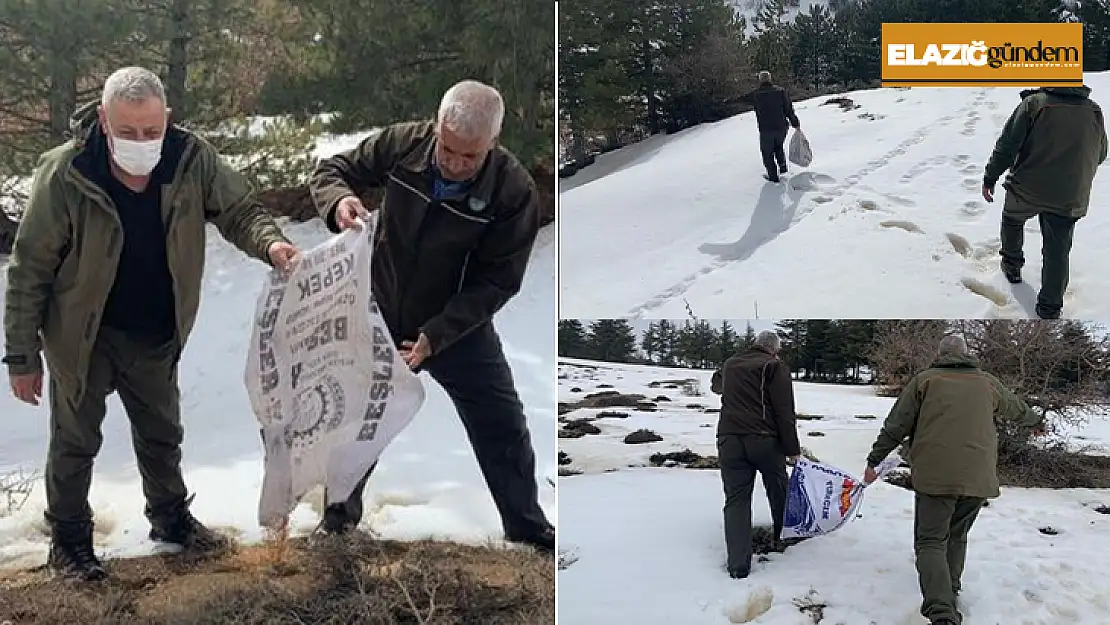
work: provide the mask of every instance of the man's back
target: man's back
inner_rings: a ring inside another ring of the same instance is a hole
[[[1022,104],[1030,128],[1018,152],[1005,186],[1020,199],[1034,206],[1050,209],[1074,217],[1086,215],[1093,179],[1099,166],[1106,157],[1107,142],[1103,114],[1098,104],[1088,98],[1089,88],[1085,87],[1043,88],[1027,97]]]
[[[794,455],[798,448],[795,426],[794,403],[789,371],[783,362],[772,354],[757,348],[752,348],[727,360],[722,368],[719,381],[722,398],[722,408],[717,431],[718,435],[770,435],[780,439],[787,454]]]
[[[937,366],[920,373],[914,382],[919,405],[915,430],[912,434],[910,451],[915,489],[933,495],[997,496],[997,434],[995,417],[1004,407],[998,383],[992,376],[969,364],[957,363]]]
[[[758,128],[762,131],[784,130],[791,125],[797,126],[797,119],[794,113],[791,101],[784,89],[776,85],[768,83],[762,85],[747,95],[744,99],[753,105],[756,115]]]

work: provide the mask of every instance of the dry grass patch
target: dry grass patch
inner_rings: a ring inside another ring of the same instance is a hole
[[[347,538],[327,538],[310,547],[304,539],[245,548],[217,557],[159,556],[107,561],[111,579],[95,585],[50,579],[42,569],[0,577],[0,622],[9,621],[14,625],[80,624],[231,624],[270,625],[363,623],[368,625],[489,623],[495,625],[518,625],[555,622],[555,559],[528,550],[470,546],[428,541],[407,543],[378,541],[361,534]]]

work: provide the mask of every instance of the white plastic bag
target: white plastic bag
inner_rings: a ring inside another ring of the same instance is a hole
[[[790,141],[788,151],[788,160],[797,165],[803,167],[807,167],[811,164],[813,156],[811,147],[805,134],[798,128],[793,131]]]
[[[409,424],[424,401],[425,393],[419,378],[404,364],[370,293],[371,242],[376,221],[360,230],[349,230],[307,252],[290,276],[273,270],[259,299],[245,375],[251,405],[261,425],[265,448],[265,472],[259,504],[259,523],[266,527],[278,527],[309,490],[321,484],[327,488],[328,504],[345,500],[388,443]]]
[[[835,531],[853,519],[862,502],[864,490],[867,486],[846,472],[831,466],[799,458],[793,470],[789,483],[782,538],[809,538]],[[875,468],[879,480],[900,464],[901,458],[896,454],[892,454]]]

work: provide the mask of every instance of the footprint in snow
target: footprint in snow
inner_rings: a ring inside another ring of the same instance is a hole
[[[892,228],[901,229],[911,233],[924,234],[924,231],[914,222],[902,220],[890,220],[881,222],[879,225],[884,228]]]
[[[969,277],[965,277],[961,279],[961,284],[967,289],[973,293],[982,297],[990,301],[997,306],[1002,307],[1009,303],[1009,296],[996,287],[985,283],[977,279]]]
[[[947,238],[955,251],[965,258],[968,258],[972,253],[972,247],[968,240],[959,234],[951,233],[946,233]]]
[[[728,608],[725,615],[731,623],[738,624],[751,622],[767,613],[772,606],[774,599],[774,592],[770,587],[764,586],[754,590],[749,596],[745,603]]]

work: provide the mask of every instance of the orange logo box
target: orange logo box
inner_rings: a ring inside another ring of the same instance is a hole
[[[987,86],[1077,86],[1083,84],[1083,24],[1077,23],[883,23],[882,28],[882,86],[887,87],[903,86],[954,87]]]

